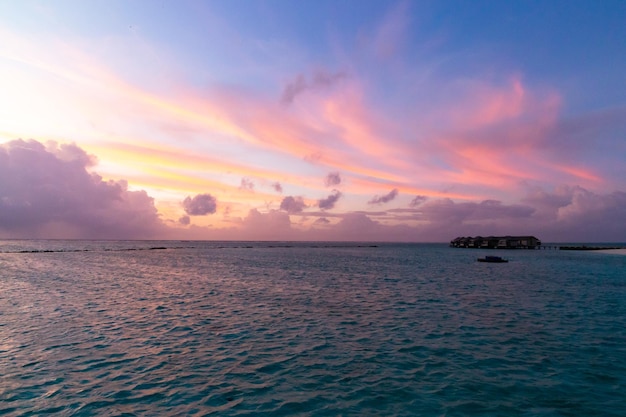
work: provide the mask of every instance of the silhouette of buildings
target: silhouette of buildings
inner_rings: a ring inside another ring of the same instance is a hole
[[[473,248],[496,249],[538,249],[541,245],[541,241],[537,238],[533,236],[489,236],[487,237],[478,236],[474,237],[457,237],[450,242],[450,247],[463,248]]]

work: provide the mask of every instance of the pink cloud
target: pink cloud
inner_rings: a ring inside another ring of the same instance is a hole
[[[286,109],[269,101],[265,98],[238,91],[223,89],[214,92],[213,100],[219,102],[221,110],[234,123],[247,132],[245,138],[255,138],[249,143],[262,148],[299,158],[303,158],[311,163],[353,173],[365,177],[378,178],[389,181],[402,181],[407,178],[394,174],[393,166],[409,166],[410,162],[389,156],[396,152],[384,142],[388,136],[382,129],[389,122],[382,122],[373,110],[367,108],[358,96],[362,95],[355,79],[320,97],[304,97],[292,108]],[[375,164],[364,163],[373,156],[379,161]]]
[[[533,102],[519,79],[513,79],[510,84],[500,88],[481,82],[472,83],[466,87],[462,88],[462,96],[457,98],[452,107],[444,110],[446,112],[440,116],[457,129],[462,130],[473,130],[496,125],[519,117],[528,111]]]
[[[341,178],[339,172],[330,172],[325,178],[324,183],[326,187],[335,186],[340,184],[341,182]]]
[[[342,195],[342,193],[337,190],[333,190],[333,191],[328,197],[318,200],[318,207],[323,210],[328,210],[333,209],[335,205]]]
[[[110,238],[144,238],[153,237],[164,232],[164,226],[159,217],[152,198],[143,191],[129,191],[125,181],[103,181],[98,175],[89,173],[86,169],[93,161],[93,157],[88,155],[76,145],[61,145],[51,144],[48,148],[36,141],[15,140],[0,146],[0,178],[4,179],[0,184],[0,235],[9,237]]]
[[[282,185],[279,182],[275,182],[271,184],[271,186],[276,192],[280,193],[284,192],[283,191]]]
[[[423,132],[413,141],[406,141],[400,145],[404,153],[415,159],[416,165],[420,165],[450,186],[460,185],[466,190],[482,190],[483,194],[502,197],[514,195],[522,181],[541,181],[555,176],[555,162],[558,158],[545,152],[542,147],[557,120],[562,101],[554,92],[541,93],[525,87],[519,79],[514,80],[501,86],[476,81],[471,87],[459,86],[449,98],[435,107],[432,111],[413,115],[415,121],[409,123],[416,132]],[[567,177],[563,176],[559,180],[566,181]],[[424,170],[415,173],[421,175]]]
[[[293,238],[293,231],[290,218],[288,214],[284,212],[273,210],[266,213],[262,213],[256,209],[251,209],[241,224],[242,230],[238,233],[246,239],[259,240],[288,240]]]
[[[334,126],[335,138],[340,139],[342,144],[350,151],[352,161],[365,157],[373,157],[377,164],[382,167],[406,166],[407,162],[401,159],[397,149],[394,145],[395,139],[389,134],[392,130],[391,123],[378,112],[369,106],[364,96],[366,92],[354,81],[350,86],[334,96],[329,98],[324,102],[323,113],[325,119],[330,125]],[[390,176],[388,170],[380,169],[382,177]]]
[[[504,82],[487,77],[448,79],[445,85],[434,77],[396,93],[396,102],[371,90],[378,81],[354,65],[348,79],[346,70],[305,70],[288,75],[272,74],[273,79],[292,79],[282,92],[288,107],[276,102],[280,89],[261,92],[243,87],[227,88],[213,85],[201,91],[188,85],[165,95],[126,82],[89,56],[66,47],[60,49],[68,65],[49,52],[38,58],[23,41],[14,49],[18,61],[72,86],[67,91],[86,90],[91,97],[87,120],[96,120],[99,134],[111,130],[118,143],[103,142],[108,159],[148,169],[132,178],[134,185],[187,189],[218,189],[233,194],[237,187],[208,177],[210,173],[226,173],[242,177],[241,188],[251,190],[254,184],[273,184],[274,191],[283,192],[281,183],[306,188],[308,193],[321,188],[320,173],[342,171],[342,190],[318,201],[320,209],[333,209],[340,195],[346,203],[394,188],[399,196],[418,195],[429,198],[416,200],[409,211],[319,214],[320,218],[345,215],[340,222],[344,232],[354,225],[353,236],[366,236],[355,227],[369,225],[368,240],[374,235],[386,240],[391,237],[447,240],[446,234],[484,234],[483,228],[502,231],[541,228],[550,236],[579,236],[572,231],[579,222],[588,235],[617,236],[623,193],[606,191],[622,187],[625,172],[620,137],[626,119],[624,107],[560,119],[565,100],[557,93],[524,84],[522,76],[513,76]],[[52,145],[42,151],[30,142],[4,146],[0,172],[14,183],[2,183],[0,228],[9,233],[41,234],[54,232],[82,236],[101,230],[132,235],[148,235],[162,227],[152,199],[143,191],[129,191],[125,181],[105,181],[86,170],[96,161],[76,145]],[[302,214],[296,199],[279,213],[268,210],[279,202],[275,195],[240,196],[242,212],[237,236],[245,236],[246,230],[269,237],[261,222],[273,222],[282,236],[295,236],[290,217]],[[384,21],[373,41],[376,57],[392,57],[402,44],[407,22],[401,12],[409,3],[401,3]],[[31,173],[3,162],[20,158],[21,148],[32,148],[25,158],[29,164],[48,166],[54,180],[35,169]],[[269,168],[261,156],[252,163],[232,161],[212,151],[234,145],[229,155],[271,154]],[[552,192],[542,191],[518,203],[520,190],[535,186],[549,189],[556,184],[570,184]],[[384,84],[404,88],[411,75],[397,68],[402,81],[386,80]],[[173,148],[151,141],[154,133],[158,137],[181,139]],[[274,162],[277,154],[289,167],[305,166],[307,174],[298,174]],[[266,198],[266,214],[257,208],[245,215],[245,211]],[[99,205],[93,206],[67,188],[79,190]],[[325,228],[330,239],[339,229],[328,223]],[[397,197],[388,194],[370,201],[385,202]],[[432,90],[445,87],[439,95],[422,86],[433,82]],[[585,221],[585,217],[597,223],[592,231]],[[132,127],[119,121],[133,119]],[[209,149],[203,156],[194,149]],[[140,137],[151,138],[140,145]]]
[[[204,194],[199,194],[193,197],[186,197],[183,201],[182,205],[187,215],[202,216],[215,213],[217,209],[217,199],[210,194],[206,193]]]
[[[254,191],[255,183],[249,178],[245,177],[241,179],[240,187],[238,187],[242,190],[252,192]]]
[[[97,174],[87,172],[87,168],[95,159],[76,145],[50,144],[49,148],[36,141],[15,140],[0,146],[0,178],[6,179],[0,183],[0,237],[115,238],[175,238],[293,240],[446,241],[457,235],[534,234],[546,241],[620,241],[626,234],[626,193],[620,191],[604,194],[597,193],[579,186],[562,186],[550,191],[539,188],[532,188],[523,202],[510,204],[495,200],[456,202],[450,199],[418,199],[419,204],[407,208],[368,212],[331,213],[326,211],[301,213],[305,199],[297,198],[287,199],[282,211],[251,209],[243,219],[232,219],[233,227],[225,228],[190,226],[189,216],[184,216],[168,227],[160,219],[152,198],[144,191],[129,191],[125,181],[103,181]],[[189,214],[212,211],[211,199],[201,201],[197,197],[188,201]],[[293,223],[292,216],[310,219],[308,228],[304,222]],[[340,194],[334,192],[334,200],[319,205],[330,209]]]
[[[428,200],[428,197],[421,195],[416,195],[411,201],[409,205],[411,207],[416,207],[422,204]]]
[[[626,193],[596,194],[580,187],[562,187],[552,192],[537,190],[523,202],[515,204],[506,204],[500,201],[488,200],[457,203],[449,199],[437,199],[426,201],[416,207],[392,209],[385,211],[336,213],[324,212],[306,212],[307,217],[315,219],[308,229],[296,229],[290,217],[300,214],[287,212],[251,210],[245,218],[237,223],[237,229],[204,229],[203,238],[228,239],[368,241],[447,241],[460,235],[534,234],[546,242],[573,242],[622,241],[626,231],[626,225],[623,221],[626,215]],[[333,218],[340,221],[331,222]]]
[[[367,203],[369,204],[382,204],[386,203],[395,199],[398,194],[398,190],[399,189],[395,188],[386,194],[381,196],[376,196]]]
[[[280,206],[280,210],[286,211],[287,213],[292,214],[299,213],[303,211],[307,206],[302,197],[298,196],[294,197],[295,196],[286,196],[281,202]]]

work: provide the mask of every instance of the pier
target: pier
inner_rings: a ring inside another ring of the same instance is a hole
[[[624,247],[606,246],[590,246],[582,245],[580,246],[561,246],[560,245],[559,250],[563,250],[584,251],[604,250],[619,249],[624,249]]]
[[[541,245],[537,247],[537,249],[542,250],[560,250],[561,248],[560,246],[556,245]]]

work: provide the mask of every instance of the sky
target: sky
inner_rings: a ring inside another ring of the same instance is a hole
[[[626,242],[626,2],[620,0],[590,1],[358,1],[216,0],[194,1],[42,0],[0,1],[0,238],[394,241],[445,242],[459,236],[534,235],[545,242]]]

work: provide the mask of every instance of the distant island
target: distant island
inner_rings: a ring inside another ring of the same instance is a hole
[[[541,241],[537,238],[533,236],[489,236],[487,237],[478,236],[474,237],[457,237],[450,242],[450,247],[461,248],[472,248],[495,249],[538,249],[541,245]]]

